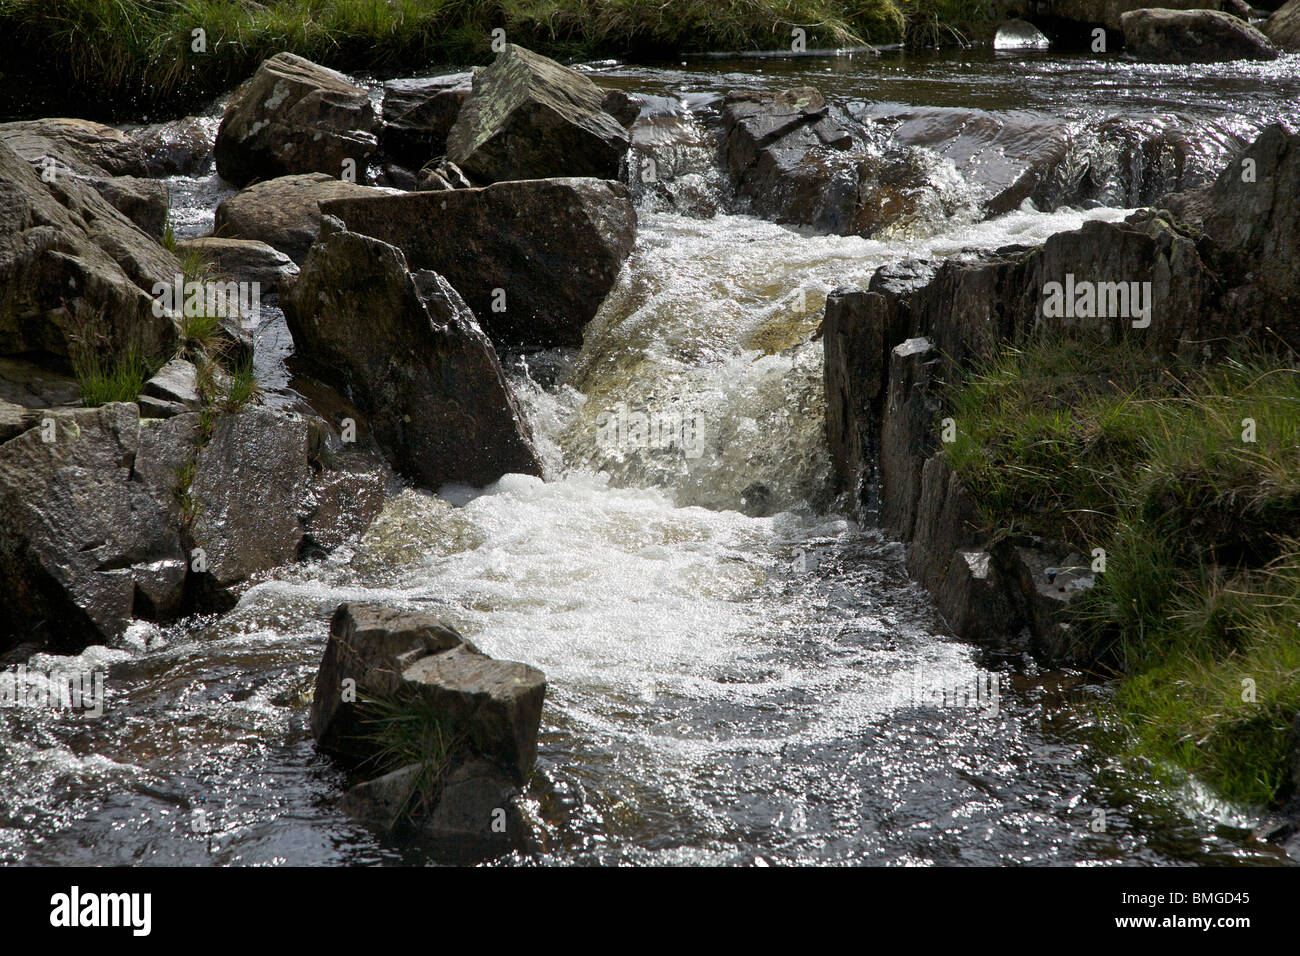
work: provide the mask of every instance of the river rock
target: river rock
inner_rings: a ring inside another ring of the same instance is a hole
[[[316,684],[311,716],[312,732],[321,748],[353,760],[365,760],[373,756],[357,702],[369,698],[407,701],[435,714],[471,751],[513,775],[515,783],[525,782],[535,760],[541,711],[546,688],[545,674],[522,663],[497,660],[483,654],[454,629],[430,615],[365,604],[343,604],[335,612]]]
[[[160,370],[145,383],[139,401],[142,417],[160,418],[197,410],[201,403],[197,383],[198,375],[195,366],[187,360],[176,358],[166,363]]]
[[[210,171],[214,163],[213,147],[215,135],[210,125],[215,121],[200,117],[190,116],[174,121],[148,125],[134,130],[128,135],[139,146],[149,175],[156,177],[181,175],[186,176],[203,176]]]
[[[1120,16],[1126,50],[1141,59],[1171,63],[1192,63],[1215,62],[1244,59],[1257,60],[1271,60],[1278,56],[1277,49],[1265,35],[1249,24],[1227,13],[1203,9],[1185,10],[1149,9],[1132,10]]]
[[[300,265],[320,231],[320,203],[339,198],[381,195],[388,191],[339,180],[321,172],[280,177],[256,184],[221,202],[216,209],[213,231],[220,237],[261,241],[289,257],[294,262]]]
[[[855,509],[875,506],[869,499],[875,481],[879,442],[880,403],[886,378],[887,354],[884,343],[888,338],[886,299],[877,293],[837,288],[827,296],[823,332],[825,354],[824,381],[826,400],[827,436],[840,487],[850,492]]]
[[[166,355],[174,348],[178,330],[173,318],[155,312],[152,291],[156,283],[170,284],[181,271],[180,262],[85,184],[64,176],[46,184],[31,166],[5,145],[0,143],[0,353],[46,355],[67,368],[78,352],[95,349],[118,355],[133,347],[145,355]]]
[[[177,254],[195,253],[201,257],[208,271],[216,277],[238,281],[259,283],[261,293],[270,293],[277,290],[281,281],[298,273],[298,266],[284,253],[262,241],[211,236],[176,242]]]
[[[214,152],[218,174],[236,186],[246,186],[254,180],[317,172],[340,178],[350,170],[357,180],[363,180],[367,161],[376,148],[376,117],[368,93],[343,75],[286,51],[263,61],[256,73],[231,96],[216,136]]]
[[[1270,16],[1264,29],[1264,33],[1272,43],[1285,52],[1300,52],[1300,0],[1289,0]]]
[[[922,468],[939,443],[940,401],[933,380],[940,363],[940,355],[927,338],[910,338],[892,349],[889,360],[886,404],[881,425],[879,463],[882,526],[907,541],[912,537],[922,485]]]
[[[143,177],[149,175],[144,155],[139,145],[125,134],[111,127],[87,120],[66,118],[49,118],[0,124],[0,140],[28,161],[45,156],[55,157],[81,172],[92,170],[104,175]]]
[[[604,110],[605,92],[584,75],[512,43],[487,67],[475,72],[471,91],[447,137],[447,157],[474,179],[484,183],[567,176],[618,179],[621,160],[629,146],[629,136],[619,121]]]
[[[314,245],[298,279],[284,297],[285,312],[298,354],[319,368],[324,378],[342,389],[370,419],[376,436],[399,472],[431,489],[452,481],[484,486],[509,473],[541,474],[541,467],[526,423],[502,371],[495,352],[461,297],[441,275],[423,270],[413,276],[400,249],[367,235],[335,230]]]
[[[1248,290],[1235,293],[1245,308],[1270,313],[1272,327],[1300,341],[1300,322],[1294,318],[1300,299],[1300,205],[1300,133],[1282,124],[1275,124],[1264,130],[1257,139],[1227,166],[1207,192],[1204,200],[1208,210],[1203,223],[1204,232],[1231,256],[1231,268],[1242,285],[1258,289],[1273,300],[1247,306]]]
[[[464,298],[494,342],[510,346],[581,346],[584,325],[594,316],[614,282],[635,241],[636,213],[623,184],[590,179],[548,179],[500,183],[484,188],[413,193],[366,199],[346,199],[322,203],[323,211],[342,220],[349,230],[374,237],[402,249],[412,270],[432,269],[447,279]]]
[[[5,595],[5,613],[0,616],[0,648],[33,641],[52,651],[72,652],[92,643],[108,643],[121,636],[133,616],[160,615],[177,610],[182,599],[185,559],[177,531],[168,522],[167,508],[132,471],[139,447],[140,423],[135,405],[118,403],[96,408],[45,412],[33,428],[0,445],[0,585]]]
[[[443,158],[429,162],[419,171],[415,188],[419,191],[437,191],[472,188],[473,184],[458,166]]]
[[[384,152],[399,163],[417,169],[447,152],[447,136],[472,88],[473,73],[466,72],[428,78],[394,80],[384,84],[380,144]]]
[[[203,549],[204,581],[220,604],[232,599],[232,590],[256,572],[295,561],[303,538],[309,485],[309,428],[303,416],[261,406],[246,406],[237,413],[220,416],[206,445],[199,449],[189,490],[198,507],[189,532],[193,547]]]

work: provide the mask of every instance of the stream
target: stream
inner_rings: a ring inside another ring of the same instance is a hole
[[[1020,655],[983,650],[952,639],[923,589],[908,580],[901,545],[846,518],[830,490],[818,324],[827,291],[865,283],[883,263],[1037,241],[1093,218],[1116,219],[1163,189],[1099,131],[1162,128],[1187,143],[1185,159],[1154,177],[1211,177],[1237,142],[1293,108],[1300,91],[1300,55],[1269,62],[1177,67],[989,50],[877,59],[697,60],[663,66],[593,65],[598,82],[696,103],[729,89],[812,86],[937,153],[969,134],[970,110],[993,111],[1028,137],[1045,124],[1066,124],[1076,135],[1073,162],[1091,178],[1085,200],[1025,206],[984,222],[974,212],[980,186],[948,168],[943,214],[876,239],[816,235],[749,216],[731,198],[706,149],[671,158],[692,167],[692,192],[720,210],[704,219],[660,192],[640,194],[638,244],[579,351],[505,357],[546,463],[546,480],[511,474],[487,489],[403,490],[355,546],[260,577],[230,614],[169,626],[136,623],[120,647],[92,647],[74,659],[34,658],[28,666],[108,668],[107,706],[99,721],[0,702],[0,863],[296,865],[448,862],[417,844],[388,842],[346,819],[336,805],[345,776],[315,750],[308,726],[309,701],[333,609],[343,601],[375,601],[439,614],[491,655],[531,663],[549,676],[536,773],[522,801],[538,846],[496,864],[1280,864],[1286,854],[1250,837],[1257,813],[1119,762],[1097,715],[1108,690]],[[689,424],[689,438],[669,447],[635,447],[602,439],[601,423],[620,405]],[[231,191],[214,177],[171,180],[177,234],[206,233],[216,201]],[[283,385],[284,321],[271,305],[258,345],[264,385]]]

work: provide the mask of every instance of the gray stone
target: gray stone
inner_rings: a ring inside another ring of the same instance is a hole
[[[377,147],[375,114],[368,93],[341,74],[286,51],[264,61],[253,76],[231,96],[216,137],[214,151],[217,169],[222,178],[240,187],[255,180],[317,172],[341,178],[350,162],[357,181],[363,181],[368,159]]]
[[[484,486],[511,472],[540,474],[541,469],[527,425],[501,369],[496,353],[459,295],[442,277],[429,271],[412,276],[400,250],[370,236],[342,231],[325,236],[312,250],[297,281],[284,297],[285,314],[299,357],[312,363],[326,380],[345,391],[369,419],[376,438],[399,472],[431,489],[452,481]]]
[[[465,72],[436,77],[394,80],[384,84],[380,146],[388,156],[405,165],[418,169],[430,160],[447,153],[447,136],[472,88],[473,72]]]
[[[1270,60],[1278,58],[1278,50],[1266,36],[1254,27],[1232,15],[1218,11],[1201,9],[1186,10],[1148,9],[1129,10],[1120,17],[1126,50],[1141,59],[1172,63],[1197,63],[1239,60]]]
[[[261,241],[300,264],[319,234],[321,217],[320,203],[347,197],[368,197],[382,195],[387,191],[338,180],[321,172],[281,177],[256,184],[221,202],[216,209],[214,231],[219,237]]]
[[[489,66],[474,73],[473,87],[447,137],[447,156],[471,177],[483,183],[568,176],[616,179],[630,141],[626,129],[603,108],[605,93],[586,76],[512,43]]]
[[[636,214],[624,185],[592,179],[546,179],[498,183],[490,187],[339,200],[322,203],[323,212],[341,219],[351,231],[371,236],[402,249],[411,270],[434,270],[447,279],[468,304],[495,344],[514,346],[581,346],[584,325],[594,316],[614,282],[635,241]]]
[[[206,268],[217,278],[225,278],[237,281],[259,283],[261,293],[268,294],[277,290],[282,279],[298,274],[298,267],[290,257],[263,241],[212,236],[176,242],[178,254],[196,253],[201,256]]]
[[[1270,41],[1285,52],[1300,52],[1300,0],[1289,0],[1269,17],[1264,32]]]

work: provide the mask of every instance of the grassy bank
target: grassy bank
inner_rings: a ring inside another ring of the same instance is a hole
[[[1300,375],[1294,355],[1251,354],[1199,367],[1170,366],[1134,347],[1054,340],[1008,349],[973,373],[949,395],[959,437],[945,453],[973,489],[989,532],[1044,534],[1073,543],[1085,554],[1099,547],[1106,550],[1106,567],[1095,589],[1075,604],[1081,654],[1120,677],[1115,706],[1136,756],[1190,771],[1230,799],[1256,804],[1273,801],[1284,787],[1292,720],[1300,709]]]
[[[86,109],[127,114],[168,107],[228,90],[249,75],[263,59],[285,49],[343,70],[414,71],[440,64],[482,62],[489,60],[492,29],[502,27],[510,39],[557,57],[611,55],[656,58],[691,52],[789,47],[792,27],[805,28],[809,47],[898,42],[908,36],[928,45],[955,36],[953,31],[978,32],[986,17],[986,0],[723,0],[707,3],[683,0],[266,0],[0,0],[0,37],[4,37],[4,88],[29,100],[62,95]],[[204,30],[206,50],[194,50],[194,30]]]

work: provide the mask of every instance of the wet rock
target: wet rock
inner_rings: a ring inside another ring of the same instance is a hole
[[[474,186],[460,168],[446,159],[442,158],[431,162],[421,169],[417,178],[416,189],[422,191],[436,191],[471,188]]]
[[[170,122],[148,125],[132,131],[129,136],[139,147],[149,175],[159,177],[180,175],[189,176],[203,176],[212,169],[214,162],[213,146],[214,136],[208,125],[209,121],[203,118],[191,116]]]
[[[1126,50],[1141,59],[1172,63],[1218,62],[1243,59],[1270,60],[1278,56],[1278,50],[1265,35],[1247,23],[1229,14],[1212,10],[1139,9],[1125,13],[1120,17]]]
[[[1075,650],[1072,642],[1071,626],[1066,612],[1070,603],[1093,587],[1096,582],[1089,559],[1067,545],[1038,538],[1022,543],[1009,542],[1002,548],[1008,555],[1002,559],[1023,603],[1025,614],[1040,651],[1051,660],[1066,660]]]
[[[170,207],[169,190],[165,183],[155,180],[130,177],[114,177],[105,179],[92,180],[91,184],[113,207],[121,212],[148,236],[156,239],[161,238],[166,227]]]
[[[510,472],[541,474],[541,468],[526,424],[502,372],[496,353],[457,292],[438,274],[426,271],[412,276],[401,250],[369,236],[338,230],[322,238],[309,255],[298,278],[284,297],[286,318],[299,356],[318,367],[322,377],[343,390],[369,418],[375,435],[398,471],[430,489],[454,481],[483,486]]]
[[[1285,52],[1300,52],[1300,0],[1289,0],[1269,17],[1264,32],[1270,41]]]
[[[367,698],[410,703],[435,716],[454,737],[462,739],[470,753],[488,760],[522,784],[531,770],[536,755],[537,735],[546,685],[543,673],[521,663],[493,659],[481,653],[450,627],[430,615],[365,604],[343,604],[336,610],[317,681],[312,707],[312,732],[322,749],[358,761],[373,756],[358,702]]]
[[[364,533],[383,510],[389,478],[384,468],[363,454],[334,457],[329,466],[312,477],[305,507],[307,514],[304,526],[303,552],[329,552]]]
[[[259,284],[261,293],[275,292],[284,278],[298,274],[298,267],[290,257],[263,241],[212,236],[180,241],[175,244],[179,255],[196,253],[201,256],[207,269],[214,277]]]
[[[827,436],[840,487],[850,492],[855,508],[875,509],[874,490],[879,444],[879,422],[888,361],[885,342],[889,340],[887,301],[878,293],[839,288],[827,296],[824,325],[825,368],[824,381],[827,406]]]
[[[197,386],[197,371],[193,364],[183,359],[177,358],[166,363],[144,386],[140,400],[141,416],[160,418],[198,409],[201,401]]]
[[[1049,39],[1031,23],[1020,19],[1011,19],[998,26],[993,45],[995,49],[1004,50],[1046,49],[1051,45]]]
[[[1202,229],[1231,257],[1230,271],[1245,289],[1237,294],[1243,305],[1231,309],[1239,317],[1252,311],[1270,313],[1273,327],[1300,341],[1300,323],[1291,319],[1300,300],[1300,274],[1295,266],[1300,259],[1300,134],[1279,123],[1264,130],[1259,137],[1224,169],[1205,197],[1207,209]]]
[[[723,154],[738,194],[748,198],[758,214],[778,221],[804,225],[833,234],[872,236],[891,228],[925,219],[928,204],[939,199],[931,179],[933,161],[920,151],[908,148],[884,150],[868,141],[861,126],[842,110],[830,106],[819,91],[805,87],[773,93],[746,91],[727,95],[723,108]]]
[[[125,134],[111,127],[87,120],[66,118],[49,118],[0,124],[0,140],[29,162],[47,156],[59,159],[80,172],[94,171],[109,176],[146,177],[149,173],[141,147]]]
[[[343,75],[291,53],[280,53],[262,62],[255,74],[232,95],[215,138],[214,153],[218,174],[236,186],[245,186],[254,180],[317,172],[340,178],[350,169],[357,181],[363,181],[367,161],[376,148],[376,117],[367,92]]]
[[[255,573],[295,561],[304,534],[303,521],[309,481],[308,424],[302,416],[269,408],[252,406],[218,418],[210,439],[197,454],[189,495],[199,504],[189,532],[194,547],[203,549],[204,582],[221,604],[230,599],[230,591]]]
[[[281,177],[256,184],[221,202],[215,211],[214,231],[219,237],[261,241],[282,253],[300,265],[320,231],[320,202],[342,198],[381,195],[385,191],[338,180],[321,172]]]
[[[628,134],[619,121],[604,110],[605,93],[586,76],[512,43],[489,66],[474,73],[473,87],[447,137],[447,156],[472,178],[485,183],[567,176],[617,179],[621,161],[629,146]]]
[[[347,815],[367,825],[385,832],[394,832],[402,825],[412,811],[417,809],[417,788],[424,770],[422,764],[412,763],[371,780],[365,781],[349,789],[342,798],[341,807]]]
[[[640,114],[643,101],[642,97],[637,94],[619,89],[606,89],[603,94],[602,109],[613,117],[626,129],[631,127]]]
[[[1076,25],[1077,29],[1066,33],[1067,38],[1081,44],[1086,40],[1092,39],[1085,27],[1100,25],[1115,31],[1122,30],[1122,16],[1127,12],[1151,7],[1152,0],[1053,0],[1050,6],[1050,16],[1054,22]],[[1178,10],[1221,9],[1220,0],[1162,0],[1161,9]],[[1021,13],[1032,16],[1045,11],[1025,9]]]
[[[488,760],[471,756],[450,772],[443,782],[437,803],[420,828],[422,833],[462,858],[503,853],[522,845],[526,838],[525,826],[515,800],[521,789],[514,777]]]
[[[414,193],[363,199],[344,199],[322,203],[322,211],[341,219],[349,229],[401,248],[412,270],[431,269],[445,277],[467,302],[495,344],[532,347],[581,346],[583,329],[610,290],[635,241],[636,214],[624,185],[592,179],[549,179],[499,183],[483,188]]]
[[[172,610],[179,605],[185,564],[178,534],[168,523],[166,508],[132,472],[139,445],[138,409],[132,404],[111,404],[95,409],[46,411],[36,426],[0,446],[0,587],[5,595],[5,613],[0,616],[0,646],[33,641],[53,651],[71,651],[92,643],[107,643],[119,638],[134,615]]]
[[[166,355],[176,343],[177,325],[169,316],[156,314],[152,290],[156,283],[170,284],[181,271],[180,262],[85,184],[64,176],[48,184],[15,152],[0,143],[0,353],[46,355],[68,368],[74,356],[90,350],[120,355],[133,347],[143,354]]]
[[[937,447],[940,403],[932,382],[939,360],[939,354],[927,338],[912,338],[897,346],[890,353],[886,403],[881,428],[879,464],[882,526],[905,540],[911,540],[916,519],[917,504],[921,494],[922,472],[925,462]]]
[[[465,72],[436,77],[394,80],[384,84],[380,146],[386,154],[401,164],[419,169],[430,160],[447,153],[447,137],[472,87],[473,73]]]

